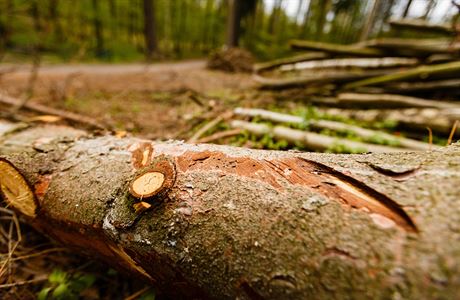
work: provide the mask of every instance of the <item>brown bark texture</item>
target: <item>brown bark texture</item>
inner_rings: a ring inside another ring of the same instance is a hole
[[[139,276],[150,282],[165,294],[175,298],[234,299],[453,299],[460,296],[460,145],[456,144],[440,150],[414,153],[347,155],[252,150],[225,146],[187,144],[179,142],[154,142],[131,137],[95,136],[79,130],[61,126],[26,127],[8,123],[0,123],[0,185],[5,201],[40,231],[69,247]],[[162,185],[157,194],[141,199],[130,194],[130,185],[145,172],[163,173]],[[145,209],[136,210],[139,201]]]

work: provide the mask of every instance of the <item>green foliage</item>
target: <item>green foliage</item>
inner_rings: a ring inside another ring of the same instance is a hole
[[[41,1],[8,0],[0,2],[0,50],[4,44],[10,53],[30,53],[35,46],[39,45],[40,51],[53,61],[59,60],[90,61],[100,60],[114,62],[143,60],[145,52],[144,31],[144,14],[142,1],[127,1],[123,0],[97,1],[90,0],[68,1],[45,0]],[[356,42],[365,22],[365,15],[368,11],[368,1],[348,0],[314,0],[301,2],[308,4],[303,9],[299,5],[296,15],[286,14],[286,7],[291,6],[290,0],[272,1],[271,10],[268,9],[267,1],[259,0],[243,0],[240,44],[252,52],[262,61],[288,55],[291,51],[288,45],[290,39],[312,39],[346,44]],[[227,0],[167,0],[154,2],[155,32],[159,52],[157,57],[164,59],[175,59],[201,57],[206,56],[209,52],[222,46],[225,40],[228,9]],[[391,4],[385,5],[377,19],[376,24],[382,24],[382,18],[391,17]],[[423,37],[430,33],[423,32],[401,31],[400,36]],[[382,30],[383,25],[375,30],[377,34],[385,35],[391,34]],[[96,31],[100,32],[100,40],[96,38]]]
[[[337,142],[338,143],[335,143],[324,152],[329,153],[334,153],[353,154],[366,153],[367,151],[366,149],[362,148],[353,148],[347,147],[347,146]]]
[[[289,143],[285,140],[281,139],[276,139],[272,136],[268,134],[262,136],[258,136],[253,134],[246,131],[243,131],[242,133],[236,136],[231,139],[230,144],[234,146],[245,146],[249,145],[252,148],[258,149],[281,150],[287,150],[292,148]]]
[[[400,146],[400,142],[396,140],[390,140],[378,134],[374,135],[365,141],[367,141],[371,143],[383,145],[387,145],[396,147]]]
[[[70,274],[64,271],[56,269],[49,275],[47,285],[38,293],[37,298],[39,300],[53,299],[60,300],[66,300],[79,299],[80,293],[86,289],[92,287],[96,279],[94,275],[90,274],[86,274],[80,273]]]
[[[154,300],[156,299],[156,295],[154,291],[150,290],[141,295],[138,299],[141,300]]]

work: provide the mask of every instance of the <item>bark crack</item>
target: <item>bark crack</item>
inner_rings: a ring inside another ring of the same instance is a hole
[[[326,174],[326,176],[330,178],[332,183],[347,193],[355,196],[353,200],[358,201],[358,205],[365,207],[376,213],[384,215],[394,221],[405,229],[412,232],[418,232],[418,228],[414,222],[401,206],[397,204],[394,200],[370,187],[358,180],[350,176],[344,174],[326,165],[300,157],[299,159],[313,165],[318,172],[322,175]],[[343,197],[349,204],[354,205],[349,201],[353,197]]]
[[[377,172],[388,177],[390,177],[398,181],[403,181],[413,176],[417,173],[420,168],[420,166],[417,167],[412,169],[406,170],[400,172],[386,168],[370,163],[366,164]]]

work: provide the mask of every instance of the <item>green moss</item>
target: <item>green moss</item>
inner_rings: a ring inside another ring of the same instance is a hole
[[[336,143],[335,143],[324,152],[329,153],[337,153],[356,154],[369,152],[364,148],[351,148],[338,142]]]

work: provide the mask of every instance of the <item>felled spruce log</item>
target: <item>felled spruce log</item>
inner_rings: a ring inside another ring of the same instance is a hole
[[[398,82],[390,84],[387,86],[384,88],[390,92],[410,93],[413,92],[429,91],[433,91],[451,89],[460,89],[460,79],[446,79],[448,80],[443,80],[420,82],[402,82],[398,83]]]
[[[344,117],[369,122],[383,121],[395,123],[402,126],[407,129],[414,129],[420,131],[426,132],[427,128],[444,135],[447,136],[451,131],[456,119],[460,118],[460,112],[456,110],[443,110],[428,108],[385,109],[369,109],[365,110],[353,109],[327,108],[318,108],[318,112],[331,116]],[[455,132],[460,133],[459,127]]]
[[[309,52],[307,53],[298,55],[290,57],[282,58],[266,62],[260,63],[254,65],[254,69],[255,73],[267,70],[273,69],[282,65],[289,64],[295,64],[295,63],[308,61],[315,60],[319,60],[327,58],[329,56],[325,53],[321,52]]]
[[[260,151],[222,146],[184,144],[179,142],[159,143],[129,137],[95,136],[68,127],[50,126],[21,129],[10,124],[3,124],[0,128],[0,185],[6,205],[16,210],[34,227],[67,246],[145,279],[171,298],[258,299],[326,299],[347,297],[357,299],[395,298],[426,299],[460,297],[460,205],[456,205],[460,191],[460,145],[432,152],[361,155],[332,155],[290,152]]]
[[[321,129],[327,129],[335,131],[343,131],[352,132],[357,136],[367,139],[379,138],[384,140],[389,144],[396,144],[400,147],[416,150],[430,150],[439,147],[437,146],[415,140],[392,135],[384,132],[364,128],[357,126],[335,121],[325,120],[307,120],[299,116],[297,116],[269,111],[261,109],[248,109],[239,107],[234,110],[234,114],[241,116],[259,117],[263,119],[278,122],[298,124],[307,124],[313,127]]]
[[[442,54],[457,53],[459,50],[459,44],[454,43],[450,40],[446,39],[420,39],[386,38],[378,38],[380,39],[370,40],[363,43],[365,47],[387,50],[388,52],[404,56],[428,56],[432,54]]]
[[[299,130],[283,126],[276,126],[272,127],[268,125],[248,122],[239,120],[234,120],[229,124],[233,128],[244,129],[256,135],[261,136],[268,134],[277,139],[283,139],[292,143],[299,143],[312,150],[325,151],[335,146],[342,146],[356,153],[376,152],[377,153],[404,152],[409,150],[401,148],[373,144],[354,141],[343,138],[339,138],[316,133]]]
[[[313,71],[309,75],[289,78],[273,78],[257,75],[257,74],[253,76],[254,80],[258,83],[259,88],[264,89],[281,89],[304,86],[310,84],[339,83],[348,82],[365,78],[384,75],[394,71],[390,69],[378,69],[374,70],[349,70],[345,71],[335,70],[329,72],[317,73]]]
[[[280,70],[282,71],[305,70],[313,69],[317,69],[334,68],[338,69],[343,68],[364,68],[368,69],[383,68],[396,67],[413,66],[419,63],[418,59],[410,58],[388,57],[382,58],[343,58],[329,59],[306,61],[299,62],[281,65]]]
[[[456,108],[460,109],[460,104],[452,102],[448,102],[407,96],[392,94],[376,94],[354,93],[342,93],[337,96],[337,104],[348,106],[357,106],[363,108],[400,108],[409,107],[428,108],[449,109]]]
[[[351,89],[365,86],[374,85],[379,85],[397,81],[403,81],[408,80],[421,79],[425,80],[439,77],[456,78],[460,77],[460,61],[456,61],[443,64],[424,66],[414,68],[376,77],[364,79],[359,81],[349,83],[344,86],[344,89]]]
[[[386,55],[383,50],[377,49],[364,47],[360,45],[345,45],[329,43],[320,42],[304,40],[292,40],[288,43],[290,43],[291,48],[296,49],[303,50],[316,51],[320,51],[331,54],[338,55],[358,56],[371,57],[381,57]]]
[[[421,31],[425,32],[427,31],[450,35],[455,34],[455,32],[450,24],[435,24],[427,22],[423,20],[415,19],[402,19],[400,20],[391,20],[388,22],[392,27],[400,29],[411,29],[415,30],[419,32]]]

